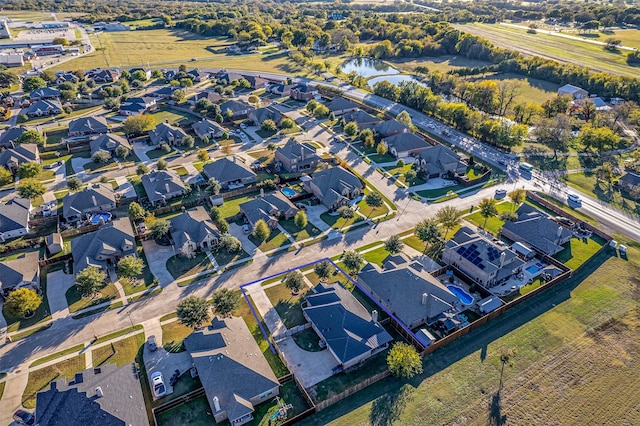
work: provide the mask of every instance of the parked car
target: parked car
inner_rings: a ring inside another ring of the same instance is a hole
[[[249,226],[245,224],[242,228],[244,233],[247,234],[248,234],[252,231],[251,230]]]
[[[17,423],[21,425],[32,426],[35,422],[35,418],[33,414],[25,410],[20,409],[15,412],[13,416],[13,420]]]
[[[151,378],[153,391],[155,398],[160,398],[166,395],[167,391],[164,382],[162,374],[160,371],[155,371],[157,372],[152,373]]]
[[[504,189],[496,189],[495,193],[495,197],[496,199],[500,199],[506,197],[507,193],[508,192]]]
[[[156,339],[154,335],[148,337],[147,344],[148,346],[150,351],[153,352],[157,350],[157,346]]]
[[[241,123],[240,126],[240,128],[245,129],[247,128],[247,125],[245,123]]]

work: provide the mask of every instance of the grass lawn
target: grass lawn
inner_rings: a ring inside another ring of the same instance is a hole
[[[390,154],[378,155],[380,154],[372,154],[367,157],[373,162],[378,163],[383,163],[394,162],[398,160]]]
[[[139,348],[145,343],[145,337],[144,333],[139,333],[96,349],[92,351],[93,361],[94,367],[99,366],[107,362],[110,363],[115,363],[118,367],[134,361],[138,353]]]
[[[219,265],[223,267],[233,262],[250,257],[250,256],[245,250],[241,250],[235,253],[230,253],[223,249],[217,248],[218,249],[212,250],[212,254]]]
[[[34,367],[48,362],[55,359],[77,352],[79,352],[84,348],[84,344],[80,344],[75,346],[53,354],[48,355],[44,357],[38,359],[32,363],[31,363],[29,367]]]
[[[555,255],[554,258],[563,263],[568,267],[574,270],[584,263],[590,258],[604,245],[605,241],[596,235],[590,238],[583,240],[576,238],[572,238],[569,242],[564,245],[564,249]]]
[[[402,240],[405,244],[406,245],[413,248],[421,253],[423,253],[425,249],[425,244],[418,237],[414,235],[410,235]]]
[[[514,211],[514,205],[510,202],[503,202],[496,204],[498,215],[493,217],[488,218],[485,226],[485,219],[480,213],[479,209],[476,209],[474,213],[471,214],[464,217],[464,219],[470,222],[479,227],[485,227],[486,230],[496,236],[504,224],[503,220],[499,218],[499,215],[506,212]]]
[[[274,151],[266,149],[263,150],[255,151],[247,153],[251,156],[262,163],[261,164],[265,165],[269,163],[273,162],[275,155],[275,151]]]
[[[588,223],[592,224],[596,224],[596,221],[592,218],[582,213],[581,211],[572,209],[562,202],[546,194],[538,192],[537,195],[541,196],[542,198],[560,208],[564,211],[571,214],[581,220]],[[553,216],[557,215],[556,213],[537,203],[527,198],[526,203],[532,206]]]
[[[442,188],[432,189],[417,191],[417,194],[423,197],[428,198],[432,198],[430,199],[441,197],[446,195],[450,192],[454,193],[465,188],[461,185],[453,185]]]
[[[306,323],[300,305],[304,297],[310,290],[305,285],[301,290],[299,294],[293,295],[289,289],[283,284],[264,289],[265,293],[278,313],[284,324],[288,329]]]
[[[37,180],[42,182],[50,180],[53,180],[55,177],[55,171],[51,170],[44,170],[38,174],[35,178]]]
[[[310,223],[308,223],[306,227],[302,229],[298,228],[295,224],[293,218],[288,220],[281,220],[280,225],[297,241],[303,240],[308,238],[312,238],[317,236],[320,234],[320,230]]]
[[[616,191],[622,197],[619,201],[612,198],[613,193],[606,192],[600,189],[596,177],[594,173],[572,173],[563,177],[567,185],[603,201],[624,209],[636,212],[637,206],[635,201],[625,196],[627,195],[624,191],[620,192]]]
[[[158,415],[156,419],[158,426],[173,426],[177,425],[186,426],[209,426],[215,423],[214,418],[209,413],[211,409],[205,394],[184,404],[179,405]]]
[[[119,330],[115,332],[99,337],[97,341],[94,342],[94,344],[98,344],[104,342],[115,339],[118,337],[131,333],[138,330],[142,330],[143,326],[140,324],[138,324],[133,327],[129,327],[124,329]]]
[[[218,207],[222,216],[227,219],[231,218],[239,214],[240,210],[239,205],[243,203],[251,200],[255,198],[257,194],[246,195],[235,197],[229,198],[224,201],[224,204]]]
[[[185,326],[178,321],[173,321],[162,325],[161,324],[163,335],[161,345],[169,352],[175,353],[184,351],[183,341],[194,329]]]
[[[169,152],[166,151],[158,147],[153,149],[146,152],[146,155],[151,159],[159,159],[159,158],[168,156],[173,155],[177,153],[177,151],[172,148]]]
[[[373,263],[379,265],[377,266],[382,266],[382,262],[390,253],[386,250],[384,246],[372,250],[362,254],[367,262]]]
[[[74,286],[67,290],[65,295],[69,308],[70,313],[76,312],[82,309],[101,304],[114,299],[118,297],[118,292],[114,284],[109,284],[101,289],[99,294],[95,297],[82,297],[76,286]]]
[[[213,268],[213,266],[209,260],[208,256],[203,252],[198,252],[195,257],[191,258],[175,255],[168,260],[166,265],[168,270],[175,279],[177,279],[183,276],[196,274]]]
[[[302,349],[306,351],[313,352],[317,352],[322,350],[319,344],[319,337],[311,327],[293,335],[293,339],[298,346]]]
[[[360,213],[368,218],[371,217],[375,217],[387,214],[389,211],[388,207],[383,203],[381,207],[376,208],[370,207],[366,202],[364,198],[364,199],[357,203],[358,209]],[[369,190],[365,190],[365,194],[369,192]]]
[[[141,181],[141,177],[136,175],[132,175],[134,176],[129,176],[128,179],[132,184],[137,195],[139,199],[143,199],[148,197],[143,185]]]
[[[290,381],[280,387],[280,399],[283,403],[292,405],[293,407],[287,411],[287,420],[292,418],[309,408],[306,400],[300,392],[294,381]],[[270,421],[269,418],[279,409],[277,401],[274,397],[271,401],[267,401],[256,407],[256,411],[253,413],[254,419],[250,422],[246,424],[249,426],[266,426],[280,423],[276,421]]]
[[[270,251],[283,246],[290,244],[290,243],[286,236],[281,232],[277,229],[272,229],[269,238],[261,244],[259,240],[252,235],[249,235],[249,239],[262,251],[265,252]]]
[[[352,218],[346,219],[342,218],[339,214],[332,215],[327,212],[321,214],[320,218],[326,223],[333,228],[338,230],[342,228],[364,220],[361,216],[356,215]]]
[[[27,385],[22,396],[22,403],[25,408],[30,409],[35,408],[36,394],[41,390],[48,388],[49,384],[53,381],[63,377],[70,381],[76,373],[85,369],[85,356],[83,354],[76,357],[30,372]]]
[[[179,126],[183,126],[191,124],[194,122],[199,120],[197,116],[182,111],[178,111],[174,109],[168,108],[160,108],[159,110],[150,114],[150,115],[156,119],[156,123],[162,123],[167,122],[172,125]]]
[[[126,295],[134,294],[135,293],[146,290],[149,288],[154,286],[154,276],[151,272],[149,268],[147,259],[143,249],[140,243],[138,243],[137,251],[139,256],[143,261],[145,265],[141,275],[140,275],[133,281],[124,278],[120,280]]]

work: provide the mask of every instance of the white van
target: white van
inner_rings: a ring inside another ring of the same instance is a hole
[[[580,205],[582,204],[582,200],[581,199],[578,195],[570,193],[569,195],[568,193],[568,199],[569,203],[572,203],[576,205]]]

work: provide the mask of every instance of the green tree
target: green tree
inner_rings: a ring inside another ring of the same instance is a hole
[[[167,236],[169,232],[170,226],[169,221],[162,219],[157,219],[150,225],[149,230],[151,238],[155,240],[160,240]]]
[[[207,191],[208,192],[214,195],[218,195],[220,192],[222,188],[222,186],[218,180],[214,178],[210,178],[208,182]]]
[[[37,180],[32,178],[27,179],[21,179],[17,187],[17,192],[20,197],[25,198],[33,199],[44,194],[46,191],[44,184]]]
[[[274,121],[270,119],[267,119],[262,122],[261,126],[261,130],[267,132],[273,132],[277,130],[277,127]]]
[[[290,118],[287,117],[281,120],[280,127],[283,129],[290,129],[294,128],[295,124],[295,122]]]
[[[320,117],[320,118],[328,116],[330,111],[329,110],[325,105],[319,104],[314,110],[313,112],[316,117]]]
[[[398,159],[396,163],[396,167],[399,168],[401,168],[405,166],[405,161],[402,159]]]
[[[45,80],[41,78],[36,76],[31,76],[33,77],[28,77],[24,79],[22,83],[22,87],[25,92],[30,92],[37,89],[47,87],[47,84]]]
[[[140,115],[130,116],[123,122],[123,130],[125,134],[132,135],[138,135],[143,133],[148,130],[152,129],[156,124],[155,118],[151,115],[145,114],[138,114]]]
[[[130,150],[124,146],[122,145],[121,145],[117,147],[115,153],[117,157],[123,160],[127,158],[125,157],[128,157],[130,153]]]
[[[18,175],[21,179],[30,178],[35,178],[38,174],[42,172],[42,166],[40,163],[32,162],[25,162],[20,165],[18,169]]]
[[[16,318],[21,318],[36,311],[42,302],[42,298],[32,289],[23,287],[13,291],[8,295],[4,303],[4,307],[9,315]]]
[[[119,276],[126,278],[129,282],[133,282],[137,276],[141,274],[145,266],[144,262],[141,258],[134,256],[125,256],[118,261],[117,266],[117,271]]]
[[[613,130],[608,127],[593,127],[590,123],[582,127],[578,140],[586,149],[601,152],[617,147],[620,140],[620,138]]]
[[[354,251],[346,251],[343,255],[342,260],[344,265],[347,269],[352,276],[361,270],[365,263],[365,260],[361,253]]]
[[[168,163],[166,160],[162,159],[161,159],[157,161],[156,166],[157,170],[166,170],[168,167]]]
[[[22,144],[25,143],[34,143],[39,146],[43,146],[45,142],[45,138],[42,134],[35,130],[26,130],[18,139],[18,143]]]
[[[380,156],[382,156],[386,154],[387,152],[387,147],[382,143],[378,143],[376,149],[377,154]]]
[[[524,202],[526,198],[526,190],[522,189],[516,189],[508,194],[512,201],[513,205],[513,209],[515,210],[515,208]]]
[[[240,306],[241,296],[239,291],[234,291],[224,288],[213,293],[212,300],[212,306],[214,311],[218,314],[224,317],[229,315]]]
[[[304,278],[301,272],[297,271],[292,271],[288,273],[285,277],[284,283],[287,288],[292,291],[293,294],[298,294],[303,286],[304,284]]]
[[[19,80],[16,74],[12,73],[11,72],[2,70],[1,72],[0,70],[0,87],[2,87],[6,88],[18,83],[20,81]]]
[[[82,186],[82,181],[78,178],[74,176],[75,177],[68,177],[66,181],[68,189],[73,192],[80,190]]]
[[[136,174],[139,175],[143,175],[149,173],[149,168],[146,164],[142,163],[138,165],[136,169]]]
[[[199,150],[197,155],[199,160],[202,162],[208,161],[210,158],[208,151],[204,149],[201,149]]]
[[[92,155],[92,161],[96,163],[104,164],[108,163],[111,159],[111,155],[108,151],[99,150]]]
[[[387,357],[387,363],[390,371],[394,376],[402,378],[411,378],[423,372],[422,361],[417,351],[413,346],[403,342],[397,342],[391,348]]]
[[[128,208],[128,215],[131,220],[135,223],[137,223],[141,221],[147,216],[147,212],[146,211],[141,205],[136,202],[131,202]]]
[[[219,244],[221,248],[225,250],[229,253],[233,253],[238,252],[242,249],[242,245],[239,239],[225,232],[220,239],[220,243]]]
[[[180,143],[180,144],[182,147],[190,149],[194,147],[195,143],[195,139],[190,135],[185,135],[187,136],[183,137],[181,142]]]
[[[344,126],[344,131],[346,135],[351,137],[355,136],[358,132],[358,126],[356,122],[353,121],[348,123]]]
[[[554,158],[557,158],[557,150],[566,151],[568,141],[571,137],[571,124],[568,116],[564,115],[559,115],[552,118],[541,118],[536,121],[534,129],[532,131],[532,135],[538,142],[547,146],[554,150]]]
[[[204,299],[197,296],[188,296],[179,303],[177,307],[177,315],[180,322],[184,325],[191,328],[197,328],[209,320],[209,303]]]
[[[338,208],[337,211],[341,218],[345,219],[349,219],[355,217],[355,213],[351,207],[346,205]]]
[[[270,237],[271,231],[267,224],[264,220],[260,219],[255,224],[253,230],[253,236],[261,242],[266,241]]]
[[[398,253],[402,251],[404,247],[404,244],[401,239],[398,235],[392,235],[390,238],[385,241],[385,250],[393,254],[394,254]]]
[[[462,212],[457,209],[453,206],[447,206],[442,208],[438,211],[436,215],[436,219],[441,225],[445,227],[445,232],[444,236],[445,240],[450,229],[454,228],[461,222]]]
[[[433,219],[424,219],[416,225],[414,233],[425,245],[425,252],[430,245],[441,239],[442,235],[437,222]]]
[[[83,296],[87,297],[95,294],[105,285],[106,273],[94,266],[88,266],[76,275],[75,284]]]
[[[303,210],[299,210],[294,217],[294,224],[300,229],[304,229],[307,225],[308,222],[306,212]]]
[[[413,126],[412,121],[411,115],[405,110],[401,111],[396,117],[396,120],[401,123],[410,128]]]
[[[5,168],[4,167],[0,167],[0,186],[6,185],[12,182],[13,182],[13,176],[11,172]]]
[[[314,266],[314,271],[321,281],[326,281],[331,275],[333,268],[333,267],[329,261],[324,260],[318,263]]]
[[[406,182],[410,184],[415,180],[417,176],[417,172],[415,170],[411,169],[409,170],[408,170],[404,173],[405,181]]]
[[[483,225],[483,230],[486,226],[489,217],[495,217],[498,213],[496,205],[496,200],[492,198],[485,198],[480,202],[479,207],[481,216],[485,218]]]
[[[383,205],[383,201],[382,197],[379,193],[375,192],[370,192],[364,197],[365,202],[368,206],[372,208],[372,211],[376,211],[375,210]]]

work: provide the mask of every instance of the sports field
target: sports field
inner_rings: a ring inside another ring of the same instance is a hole
[[[636,77],[640,71],[638,68],[626,65],[627,51],[616,52],[618,53],[606,51],[602,46],[590,43],[586,41],[568,39],[543,33],[531,34],[525,30],[497,24],[488,24],[474,23],[472,24],[455,24],[454,28],[488,39],[496,46],[517,51],[527,55],[533,55],[551,59],[566,63],[571,63],[590,68],[597,71],[603,71],[616,74]]]

